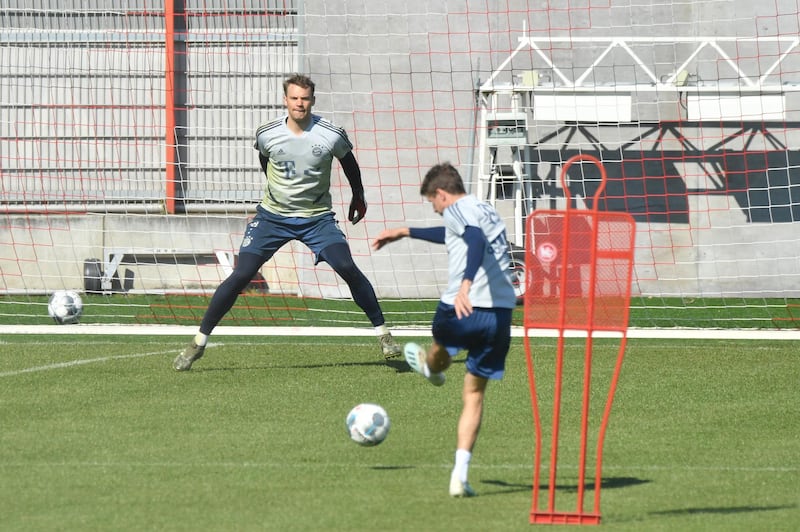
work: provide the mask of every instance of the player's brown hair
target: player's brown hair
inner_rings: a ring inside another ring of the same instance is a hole
[[[295,85],[305,89],[311,89],[311,96],[314,96],[315,90],[315,83],[311,79],[311,78],[303,74],[295,73],[285,80],[283,84],[284,95],[286,95],[288,90],[289,85]]]
[[[459,173],[453,165],[449,163],[442,163],[432,167],[426,174],[420,188],[420,194],[424,197],[428,197],[436,193],[436,190],[441,189],[452,194],[465,194],[466,192],[463,181]]]

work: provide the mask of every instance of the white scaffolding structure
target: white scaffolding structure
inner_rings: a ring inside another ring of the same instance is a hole
[[[522,36],[517,47],[479,87],[478,158],[477,196],[496,203],[498,186],[509,186],[514,206],[514,233],[518,245],[522,245],[523,226],[531,203],[531,176],[527,175],[530,159],[526,154],[530,146],[528,134],[531,122],[617,124],[648,121],[635,116],[632,95],[649,93],[657,100],[685,100],[685,115],[679,119],[696,122],[711,121],[782,121],[786,119],[786,94],[800,92],[800,82],[788,82],[781,77],[781,66],[791,60],[794,66],[785,71],[798,72],[796,52],[800,51],[800,36],[744,37],[583,37],[545,38]],[[661,74],[655,66],[642,59],[647,52],[666,45],[674,52],[676,59],[669,71]],[[701,54],[709,54],[716,68],[726,68],[730,74],[723,79],[704,80],[698,71]],[[571,60],[566,64],[558,63],[571,57],[572,47],[579,48],[583,59],[589,58],[587,67],[576,68]],[[530,65],[541,63],[542,67],[515,68],[515,59],[523,51],[530,53]],[[763,49],[771,49],[772,55],[765,56],[769,63],[764,66],[758,54],[735,54],[730,51]],[[603,79],[603,68],[614,67],[614,79]],[[620,65],[613,61],[614,54],[621,54],[626,64]],[[757,66],[757,74],[746,71],[753,64]]]

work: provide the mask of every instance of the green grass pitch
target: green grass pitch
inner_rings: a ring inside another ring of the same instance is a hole
[[[490,384],[483,427],[469,477],[480,496],[472,499],[451,499],[447,493],[460,401],[461,356],[448,373],[448,382],[439,389],[402,367],[385,365],[372,338],[214,337],[205,357],[188,373],[175,373],[170,363],[187,339],[170,337],[46,336],[4,335],[0,340],[0,528],[5,531],[212,530],[253,530],[528,531],[532,489],[533,429],[529,386],[522,339],[514,339],[505,380]],[[800,524],[800,391],[800,356],[793,342],[630,339],[604,448],[601,528],[607,530],[796,530]],[[344,417],[359,401],[383,404],[393,421],[388,440],[375,448],[359,448],[345,434]],[[573,498],[577,463],[569,452],[575,443],[566,435],[559,466],[558,497]],[[543,361],[555,352],[555,339],[536,339],[534,344]],[[612,341],[596,341],[595,360],[615,355]],[[582,359],[569,355],[567,368]],[[547,393],[548,379],[541,377],[541,388]]]

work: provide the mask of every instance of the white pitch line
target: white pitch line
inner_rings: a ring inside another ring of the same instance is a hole
[[[79,324],[75,325],[0,325],[0,334],[83,335],[148,335],[193,336],[197,331],[197,326],[159,325],[118,325]],[[685,328],[663,329],[645,329],[629,328],[626,335],[630,339],[687,339],[710,340],[800,340],[800,329],[697,329]],[[376,334],[372,328],[344,327],[290,326],[285,327],[275,326],[218,326],[214,331],[215,337],[224,336],[284,336],[289,337],[308,336],[331,337],[372,337]],[[397,337],[428,337],[430,333],[430,326],[423,327],[392,327],[392,334]],[[559,331],[554,329],[536,329],[527,329],[527,335],[532,338],[551,338],[559,336]],[[594,331],[594,338],[619,338],[622,334],[617,331]],[[584,337],[588,334],[583,330],[567,330],[563,333],[565,337]],[[524,327],[514,326],[512,330],[512,337],[518,338],[526,336]]]
[[[162,351],[122,355],[116,355],[87,359],[81,359],[32,367],[12,371],[0,372],[0,377],[7,377],[30,373],[60,369],[89,364],[118,360],[147,357],[149,356],[168,355],[166,354],[177,352],[176,350],[169,350],[167,351]],[[223,345],[221,344],[208,344],[211,345]]]
[[[0,377],[5,377],[50,370],[59,369],[107,361],[118,359],[137,358],[142,357],[167,354],[169,351],[158,352],[138,354],[109,356],[90,359],[79,359],[66,362],[50,364],[21,369],[12,371],[0,372]]]

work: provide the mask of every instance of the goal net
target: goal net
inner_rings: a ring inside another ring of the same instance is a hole
[[[373,284],[390,325],[426,326],[448,276],[445,247],[407,239],[375,252],[370,241],[386,227],[437,225],[442,221],[419,195],[420,179],[431,165],[446,160],[458,166],[471,192],[496,205],[508,227],[517,289],[524,293],[524,230],[526,217],[537,209],[592,206],[596,177],[588,166],[571,168],[566,195],[559,175],[564,162],[578,153],[601,159],[609,177],[598,210],[631,213],[637,225],[630,325],[641,327],[797,328],[800,311],[800,14],[796,1],[710,0],[687,2],[465,0],[445,2],[255,0],[145,1],[128,4],[71,0],[7,0],[0,9],[0,324],[47,324],[46,297],[57,289],[79,290],[85,297],[83,323],[198,324],[214,289],[234,268],[244,228],[262,197],[264,179],[253,144],[256,127],[284,113],[282,82],[291,72],[307,72],[317,84],[316,112],[347,130],[362,170],[369,210],[357,226],[346,222],[351,193],[340,167],[334,162],[333,207],[356,261]],[[342,281],[301,244],[293,241],[267,262],[221,325],[370,325]]]

